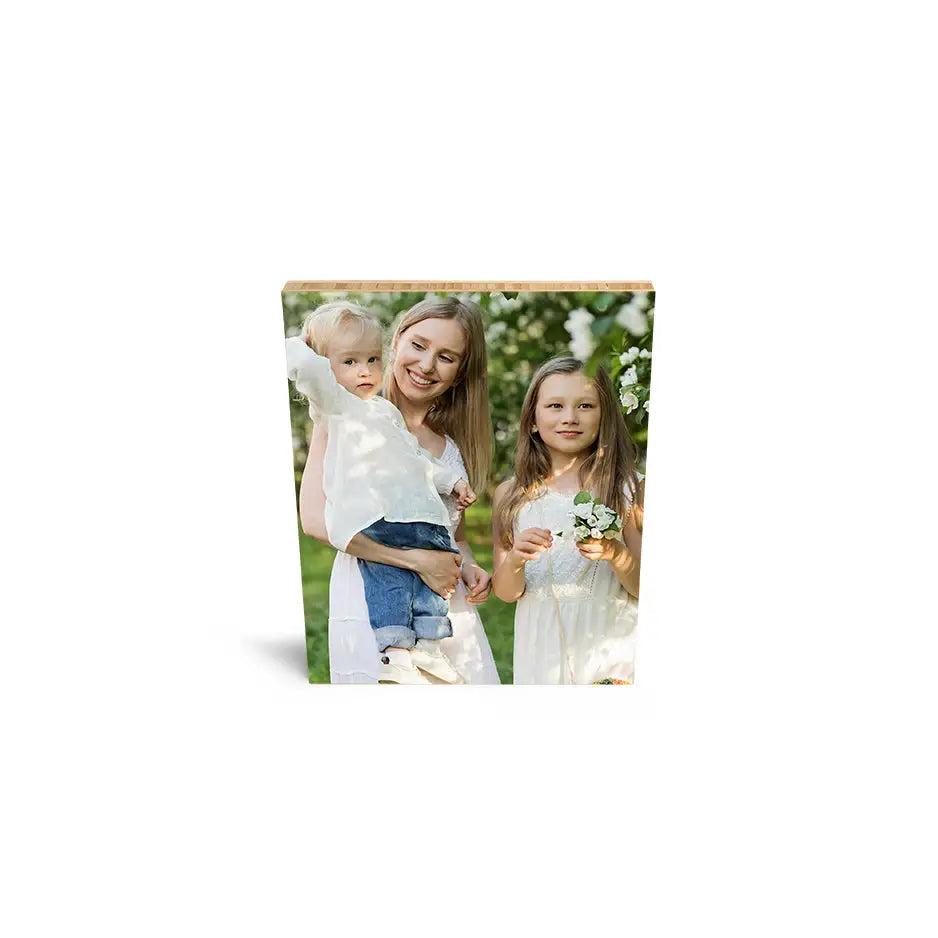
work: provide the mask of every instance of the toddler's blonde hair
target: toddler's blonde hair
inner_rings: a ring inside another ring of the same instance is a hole
[[[354,323],[359,323],[362,335],[368,330],[375,330],[379,337],[379,343],[383,341],[383,331],[381,323],[373,312],[355,303],[343,299],[321,305],[307,315],[301,328],[300,335],[309,347],[318,354],[328,356],[330,343],[339,329]]]

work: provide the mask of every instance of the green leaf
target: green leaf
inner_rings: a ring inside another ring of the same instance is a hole
[[[607,316],[595,318],[590,325],[592,334],[596,337],[601,337],[608,333],[615,323],[615,316]]]
[[[583,504],[592,501],[592,495],[587,491],[580,491],[574,498],[574,504]]]

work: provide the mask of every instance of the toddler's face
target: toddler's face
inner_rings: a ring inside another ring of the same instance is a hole
[[[337,380],[346,390],[364,400],[374,397],[380,389],[382,381],[382,360],[381,337],[377,331],[368,329],[363,332],[356,325],[351,327],[337,330],[331,341],[328,356],[332,370]]]

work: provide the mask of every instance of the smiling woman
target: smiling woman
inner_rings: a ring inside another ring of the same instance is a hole
[[[335,408],[315,412],[331,419],[317,422],[300,490],[300,511],[304,532],[339,546],[331,577],[329,629],[330,678],[333,683],[432,683],[431,677],[447,683],[499,683],[498,674],[485,632],[474,604],[483,602],[490,593],[490,575],[479,566],[466,539],[462,511],[476,500],[466,476],[482,489],[486,482],[491,451],[484,342],[479,308],[455,299],[421,303],[407,312],[395,333],[384,398],[374,398],[380,367],[380,341],[374,329],[333,332],[334,343],[318,363],[308,362],[301,340],[288,339],[288,361],[296,361],[296,388],[314,393],[313,368],[328,365],[334,380],[359,401],[341,398]],[[352,509],[369,514],[367,525],[357,524],[353,531],[342,520]],[[363,445],[361,431],[370,427],[383,438],[379,450]],[[462,438],[476,462],[467,470],[456,441]],[[409,442],[402,451],[397,435],[386,430],[388,420]],[[350,453],[360,462],[367,461],[367,475],[356,472]],[[469,427],[484,427],[482,440],[472,438]],[[339,542],[332,536],[338,525],[347,535]],[[430,492],[420,481],[432,469]],[[338,301],[310,314],[316,319]],[[409,453],[422,453],[422,463]]]
[[[323,346],[333,378],[356,400],[345,405],[348,416],[310,422],[296,401],[292,404],[296,477],[303,534],[327,542],[325,479],[347,506],[330,517],[341,518],[371,487],[396,493],[383,503],[392,511],[406,502],[419,476],[376,430],[365,438],[366,421],[351,414],[361,404],[384,409],[408,440],[440,468],[461,480],[443,498],[446,538],[424,547],[397,542],[377,522],[360,525],[335,557],[329,587],[320,572],[303,571],[312,681],[322,678],[321,664],[313,660],[328,633],[329,680],[335,683],[439,683],[427,659],[413,654],[409,673],[397,654],[377,650],[369,606],[384,604],[384,591],[368,598],[360,561],[405,570],[448,601],[452,635],[442,634],[437,643],[459,678],[449,683],[499,683],[499,678],[524,683],[624,683],[630,681],[643,520],[643,483],[654,295],[646,283],[500,284],[298,282],[284,287],[283,303],[286,334],[294,335],[315,311],[342,310],[344,328]],[[563,528],[574,497],[583,490],[620,520],[619,537],[579,542],[550,534]],[[335,444],[353,434],[362,460],[336,471]],[[498,591],[483,613],[491,642],[477,610],[488,599],[497,579]],[[494,579],[481,563],[502,568]],[[329,607],[328,631],[319,594]],[[494,516],[497,525],[490,540],[487,523]],[[574,346],[581,351],[580,361],[567,357]],[[489,477],[501,481],[492,498]],[[480,564],[466,537],[479,549]]]
[[[396,336],[394,345],[395,359],[393,375],[399,386],[410,385],[410,393],[418,400],[433,399],[432,389],[441,383],[452,385],[459,373],[460,366],[465,357],[466,337],[460,325],[453,320],[431,319],[413,326],[403,335]]]
[[[399,318],[392,341],[392,360],[385,379],[384,395],[405,414],[425,412],[425,427],[416,434],[422,445],[447,434],[452,437],[468,471],[469,481],[476,492],[485,491],[492,458],[492,435],[488,388],[487,352],[481,312],[477,306],[450,295],[446,298],[429,297],[415,304]]]

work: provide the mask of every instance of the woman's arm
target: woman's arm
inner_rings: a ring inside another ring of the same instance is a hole
[[[309,446],[307,459],[301,480],[299,496],[299,512],[303,532],[328,545],[329,542],[324,519],[325,497],[322,482],[324,457],[328,438],[325,423],[319,422],[314,427]]]
[[[417,574],[430,589],[447,599],[452,595],[460,577],[461,557],[449,551],[440,550],[392,548],[379,543],[359,532],[350,541],[346,547],[345,552],[361,559],[377,562],[411,571]]]
[[[479,604],[488,599],[491,589],[491,577],[476,561],[465,535],[465,515],[462,516],[453,538],[462,556],[462,578],[468,590],[467,601],[472,604]]]
[[[357,533],[346,547],[346,552],[362,559],[386,564],[415,572],[432,590],[446,597],[452,593],[458,583],[460,559],[450,552],[418,549],[408,550],[381,545],[365,535]],[[307,460],[301,481],[299,501],[301,522],[304,533],[330,546],[324,518],[325,500],[322,482],[324,456],[328,438],[325,425],[321,423],[314,427]]]

